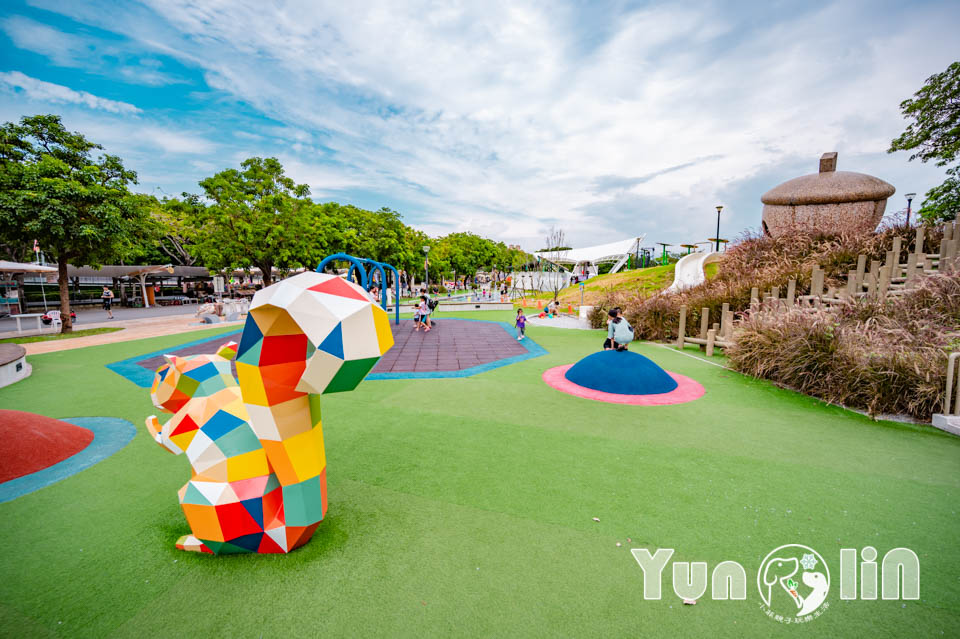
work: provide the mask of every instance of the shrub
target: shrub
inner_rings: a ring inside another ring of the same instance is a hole
[[[810,309],[794,308],[787,311],[763,310],[747,314],[735,329],[734,345],[726,351],[731,366],[740,372],[764,378],[831,402],[864,409],[872,415],[884,413],[905,413],[925,421],[942,408],[947,353],[960,347],[960,273],[953,271],[920,278],[916,288],[901,296],[882,300],[863,300],[830,309]]]

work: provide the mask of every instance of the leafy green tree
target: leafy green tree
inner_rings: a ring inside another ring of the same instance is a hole
[[[81,133],[67,131],[57,115],[24,116],[18,124],[6,122],[0,130],[0,240],[8,244],[30,244],[37,239],[44,253],[58,264],[60,303],[63,333],[72,332],[67,264],[97,266],[124,256],[143,224],[143,209],[129,191],[129,186],[136,183],[136,173],[125,168],[119,157],[106,153],[94,158],[92,153],[104,147],[86,139]]]
[[[388,208],[373,212],[349,205],[328,202],[314,205],[312,214],[316,228],[314,233],[320,256],[341,252],[389,263],[420,281],[425,279],[423,246],[429,246],[430,279],[434,284],[451,273],[456,279],[463,275],[471,276],[481,269],[508,270],[514,262],[525,263],[525,258],[518,258],[513,254],[527,255],[471,233],[452,233],[440,238],[432,239],[422,232],[404,224],[399,213]]]
[[[421,281],[425,280],[424,261],[424,255],[422,250],[424,246],[431,246],[436,243],[425,233],[406,225],[404,232],[404,243],[405,249],[402,255],[402,259],[395,264],[398,268],[402,268],[408,275],[416,278]]]
[[[459,275],[465,275],[472,277],[478,270],[490,270],[499,268],[499,249],[497,243],[468,232],[458,232],[449,234],[441,238],[437,242],[445,259],[455,278]]]
[[[142,227],[125,252],[123,259],[129,263],[146,264],[168,264],[191,266],[197,264],[197,258],[192,252],[193,233],[185,221],[193,207],[204,207],[198,196],[184,193],[183,200],[164,197],[162,201],[150,194],[138,194],[134,196],[136,204],[143,208],[145,214]]]
[[[261,270],[264,286],[272,284],[275,267],[284,270],[312,265],[317,253],[316,223],[312,215],[314,205],[307,197],[309,193],[308,185],[298,184],[284,174],[283,167],[277,159],[253,157],[243,161],[240,170],[229,168],[199,182],[206,196],[213,203],[209,206],[188,206],[183,212],[186,225],[192,234],[197,255],[211,270],[245,269],[254,266]]]
[[[157,247],[171,264],[190,266],[197,264],[197,258],[194,254],[193,245],[195,241],[195,234],[186,221],[192,218],[199,217],[205,205],[197,194],[182,193],[182,199],[166,197],[150,210],[151,217],[158,230]]]
[[[901,112],[909,122],[906,131],[892,141],[888,153],[903,150],[911,151],[910,161],[919,159],[923,162],[934,160],[938,166],[946,166],[956,161],[960,148],[960,60],[950,65],[944,72],[931,76],[913,98],[903,101],[900,106]],[[955,219],[960,208],[960,182],[957,171],[958,166],[947,170],[949,178],[942,184],[928,191],[919,213],[923,218],[933,223],[938,221]]]
[[[318,252],[316,261],[329,254],[341,252],[390,264],[399,269],[405,269],[416,257],[408,240],[410,228],[403,224],[399,213],[388,208],[373,212],[349,205],[328,202],[314,206],[313,213],[316,229],[315,235],[318,240]]]
[[[956,219],[960,210],[960,166],[955,166],[947,170],[948,177],[941,185],[934,187],[927,192],[925,200],[918,214],[931,225]]]

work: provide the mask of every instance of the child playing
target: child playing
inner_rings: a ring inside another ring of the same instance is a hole
[[[426,295],[421,295],[421,300],[418,309],[420,319],[420,323],[416,326],[415,330],[418,331],[421,324],[425,325],[425,332],[429,332],[432,328],[430,323],[428,299]]]
[[[525,337],[525,327],[527,319],[524,314],[522,308],[518,308],[515,326],[516,326],[518,334],[517,340],[522,341]]]

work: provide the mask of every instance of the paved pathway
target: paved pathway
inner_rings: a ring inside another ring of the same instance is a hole
[[[185,316],[191,316],[195,314],[198,307],[194,304],[189,305],[169,306],[163,306],[147,308],[122,308],[115,306],[112,311],[117,322],[158,317]],[[99,307],[83,306],[80,310],[74,309],[77,314],[76,328],[85,328],[92,324],[97,324],[108,321],[106,312]],[[11,332],[16,336],[16,320],[9,317],[0,319],[0,334]],[[35,326],[35,320],[23,321],[23,327]],[[31,308],[30,313],[44,312],[41,309]],[[21,335],[31,333],[35,335],[36,331],[25,331]],[[11,335],[1,335],[6,338]]]
[[[374,366],[373,373],[389,373],[457,371],[529,353],[501,323],[447,318],[440,318],[430,332],[414,331],[412,320],[403,320],[399,326],[391,323],[396,345]],[[242,328],[243,321],[200,326],[193,314],[174,314],[164,317],[149,317],[124,321],[115,320],[80,324],[78,328],[94,328],[104,326],[123,326],[123,331],[68,339],[24,344],[28,355],[138,339],[227,326]],[[170,351],[180,355],[215,352],[218,341]],[[152,370],[163,362],[157,357],[137,362],[140,366]],[[224,336],[224,340],[237,339],[236,335]],[[194,339],[204,339],[201,333]]]
[[[209,329],[231,325],[241,328],[244,321],[205,325],[192,315],[175,315],[166,317],[151,317],[134,320],[122,321],[117,320],[80,325],[76,328],[121,327],[125,330],[114,332],[66,339],[22,344],[28,355],[67,350],[89,346],[127,341],[144,338],[175,334],[190,331]],[[15,334],[2,337],[17,336]]]
[[[581,319],[577,317],[563,316],[551,318],[540,318],[531,314],[528,318],[528,322],[533,325],[547,327],[570,329],[581,329],[592,330],[589,321],[585,319]]]

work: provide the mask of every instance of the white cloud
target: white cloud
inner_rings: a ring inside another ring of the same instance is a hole
[[[282,124],[248,131],[259,155],[280,155],[291,174],[310,183],[315,195],[363,190],[411,204],[416,218],[432,229],[468,229],[539,245],[544,227],[559,222],[574,243],[599,242],[644,232],[666,241],[685,241],[713,233],[713,205],[725,202],[724,223],[736,228],[758,224],[761,192],[800,171],[814,171],[820,152],[839,150],[841,168],[912,181],[901,190],[923,191],[939,180],[939,171],[882,153],[904,125],[896,105],[953,60],[957,7],[948,3],[875,9],[870,3],[846,2],[812,6],[758,5],[746,10],[706,3],[696,9],[670,3],[632,10],[596,4],[529,4],[503,0],[451,5],[384,1],[365,4],[359,20],[357,5],[296,0],[279,5],[252,0],[202,4],[181,0],[145,0],[155,13],[120,5],[112,12],[92,4],[37,1],[201,68],[210,87]]]
[[[0,30],[6,33],[16,47],[45,56],[55,65],[72,68],[80,68],[114,78],[120,78],[129,83],[150,86],[160,86],[182,83],[186,81],[162,70],[162,62],[153,58],[139,58],[130,52],[130,42],[105,40],[91,36],[67,33],[23,16],[12,15],[0,21]]]
[[[137,129],[135,134],[138,139],[169,153],[178,154],[193,154],[202,155],[212,153],[217,145],[198,134],[187,131],[155,126],[147,126]]]
[[[15,46],[46,56],[57,65],[72,67],[80,66],[80,59],[88,49],[83,40],[76,36],[64,33],[47,25],[43,24],[22,16],[12,15],[0,21],[0,27],[11,39]]]
[[[10,72],[0,72],[0,84],[9,90],[22,92],[31,100],[63,104],[79,104],[91,109],[95,109],[120,114],[134,114],[142,111],[131,104],[99,97],[84,91],[77,91],[65,86],[36,79],[17,71]]]
[[[160,70],[160,66],[155,60],[142,60],[138,63],[119,67],[117,71],[128,83],[150,86],[164,86],[174,84],[186,83],[186,81],[166,72]]]

